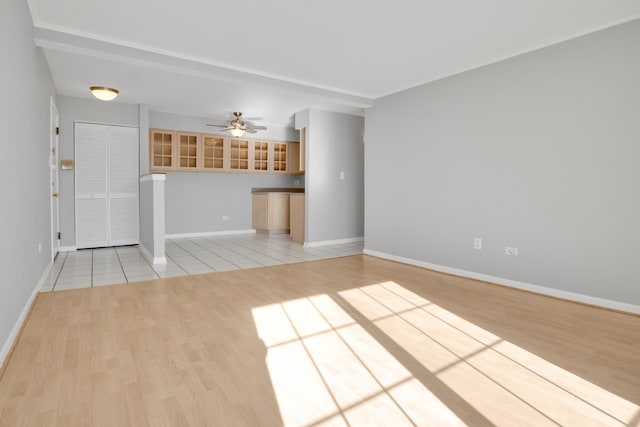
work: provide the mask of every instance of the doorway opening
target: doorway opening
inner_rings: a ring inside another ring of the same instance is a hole
[[[59,180],[58,157],[59,120],[59,114],[52,96],[50,99],[50,148],[49,159],[50,175],[51,213],[51,260],[54,261],[60,250],[60,241],[59,210]]]

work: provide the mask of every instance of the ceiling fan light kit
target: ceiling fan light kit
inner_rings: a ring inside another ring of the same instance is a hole
[[[235,118],[230,121],[228,125],[207,124],[207,126],[220,127],[224,131],[229,131],[233,137],[241,137],[245,132],[250,133],[255,133],[259,130],[264,130],[268,129],[264,126],[255,126],[250,124],[246,122],[242,119],[242,112],[232,112]]]
[[[119,92],[117,89],[107,87],[99,86],[91,86],[90,89],[91,93],[98,99],[104,101],[110,101],[114,99],[118,96]]]
[[[240,137],[246,132],[242,129],[240,128],[234,128],[230,130],[231,135],[235,137]]]

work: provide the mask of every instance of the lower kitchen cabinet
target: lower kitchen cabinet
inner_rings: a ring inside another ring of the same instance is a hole
[[[290,226],[290,216],[289,193],[279,192],[271,192],[267,193],[253,193],[253,227],[257,233],[278,234],[288,234]]]
[[[305,210],[305,193],[290,193],[290,231],[292,240],[297,243],[302,244],[304,243],[304,224],[305,220],[304,216]]]

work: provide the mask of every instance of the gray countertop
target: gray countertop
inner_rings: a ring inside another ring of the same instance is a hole
[[[299,188],[252,188],[252,193],[273,193],[277,192],[300,193],[305,193],[305,188],[301,188],[297,187]]]

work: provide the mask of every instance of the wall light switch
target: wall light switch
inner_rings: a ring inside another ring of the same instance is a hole
[[[225,220],[229,220],[229,216],[225,216],[227,215],[223,216],[222,215],[222,220],[227,221]]]
[[[345,179],[345,175],[344,171],[340,171],[340,180],[344,180]]]
[[[294,179],[294,185],[298,186],[299,184],[300,186],[300,180],[296,179],[295,181]]]

